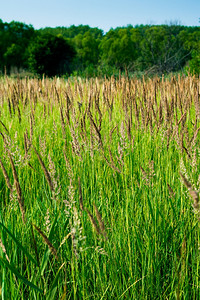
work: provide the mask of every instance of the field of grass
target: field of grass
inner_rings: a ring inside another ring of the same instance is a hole
[[[125,78],[95,79],[86,80],[76,79],[13,79],[6,77],[0,78],[0,291],[2,299],[185,299],[198,299],[200,292],[200,244],[199,223],[200,213],[198,191],[200,187],[200,99],[199,95],[200,80],[194,77],[158,78],[143,80]]]

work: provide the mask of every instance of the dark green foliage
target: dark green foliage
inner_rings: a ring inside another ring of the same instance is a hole
[[[102,61],[104,61],[109,65],[113,65],[121,69],[132,64],[138,59],[139,53],[138,51],[139,47],[139,43],[141,39],[141,36],[138,30],[133,28],[129,29],[130,28],[122,28],[114,30],[112,28],[106,35],[102,41],[100,47],[101,51],[101,55]]]
[[[30,47],[29,52],[29,65],[31,70],[41,75],[44,74],[48,76],[52,76],[65,74],[71,72],[70,65],[72,60],[75,55],[75,52],[72,46],[69,45],[65,39],[61,37],[57,37],[49,34],[45,34],[47,35],[38,36],[34,42]]]
[[[58,27],[54,28],[48,27],[40,29],[39,32],[43,34],[49,33],[53,35],[57,35],[60,34],[67,38],[73,39],[75,37],[79,34],[83,35],[86,33],[90,33],[95,39],[99,39],[103,37],[103,30],[102,30],[98,28],[91,28],[90,26],[86,25],[81,25],[77,26],[73,25],[68,28],[66,27]]]
[[[180,39],[179,32],[181,32],[182,27],[180,26],[163,26],[153,26],[146,29],[143,38],[141,42],[141,54],[140,58],[142,69],[147,70],[153,67],[153,71],[159,73],[159,74],[173,72],[177,71],[184,67],[190,53],[189,51],[184,48],[183,44]]]
[[[118,74],[120,69],[123,73],[126,69],[133,74],[146,74],[151,75],[156,74],[160,75],[175,72],[184,71],[199,74],[200,70],[200,27],[187,27],[174,24],[166,25],[142,25],[111,28],[106,34],[100,28],[92,28],[88,25],[70,26],[69,28],[63,27],[52,28],[48,27],[39,30],[35,30],[32,26],[17,22],[5,23],[0,19],[0,69],[3,73],[5,66],[8,74],[13,67],[20,69],[28,69],[35,73],[42,74],[44,73],[49,76],[69,74],[91,77]]]
[[[19,22],[4,23],[0,19],[0,69],[2,70],[6,66],[8,73],[11,67],[24,68],[27,66],[27,62],[28,58],[26,50],[28,46],[32,41],[36,34],[35,30],[31,25],[27,25],[23,23]]]

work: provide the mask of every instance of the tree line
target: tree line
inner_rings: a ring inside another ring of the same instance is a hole
[[[135,74],[166,74],[171,72],[188,71],[195,74],[200,74],[200,27],[188,27],[174,24],[168,25],[141,25],[112,28],[105,34],[102,29],[95,28],[85,25],[52,28],[48,27],[35,30],[33,26],[14,21],[7,23],[0,20],[0,70],[2,74],[5,72],[10,73],[13,69],[22,70],[28,70],[34,74],[51,76],[60,75],[99,76],[117,74],[126,70],[130,73]]]

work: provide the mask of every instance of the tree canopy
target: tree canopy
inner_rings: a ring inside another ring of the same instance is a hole
[[[29,70],[40,75],[45,74],[49,76],[75,73],[79,75],[89,74],[91,76],[110,75],[126,69],[130,72],[134,73],[159,74],[188,70],[196,74],[200,74],[200,27],[187,27],[174,24],[166,25],[141,25],[112,28],[105,34],[103,30],[85,25],[52,28],[48,27],[36,30],[30,25],[14,21],[9,23],[5,23],[0,19],[0,71],[3,72],[5,67],[9,73],[13,67]]]
[[[71,69],[71,65],[72,60],[75,55],[75,52],[72,46],[68,44],[68,42],[62,37],[55,36],[48,34],[38,36],[30,46],[28,50],[29,54],[29,66],[32,71],[37,73],[41,75],[45,74],[49,76],[61,75],[63,74],[70,73]]]

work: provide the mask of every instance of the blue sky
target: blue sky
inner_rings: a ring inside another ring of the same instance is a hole
[[[134,26],[137,24],[169,24],[170,22],[188,26],[200,26],[199,20],[200,16],[200,0],[149,0],[95,0],[33,0],[0,0],[0,18],[5,22],[9,22],[13,20],[23,22],[27,24],[32,24],[34,28],[63,26],[68,27],[71,25],[88,25],[92,27],[98,27],[102,29],[106,32],[111,28],[115,28],[119,26],[125,26],[130,23]]]

